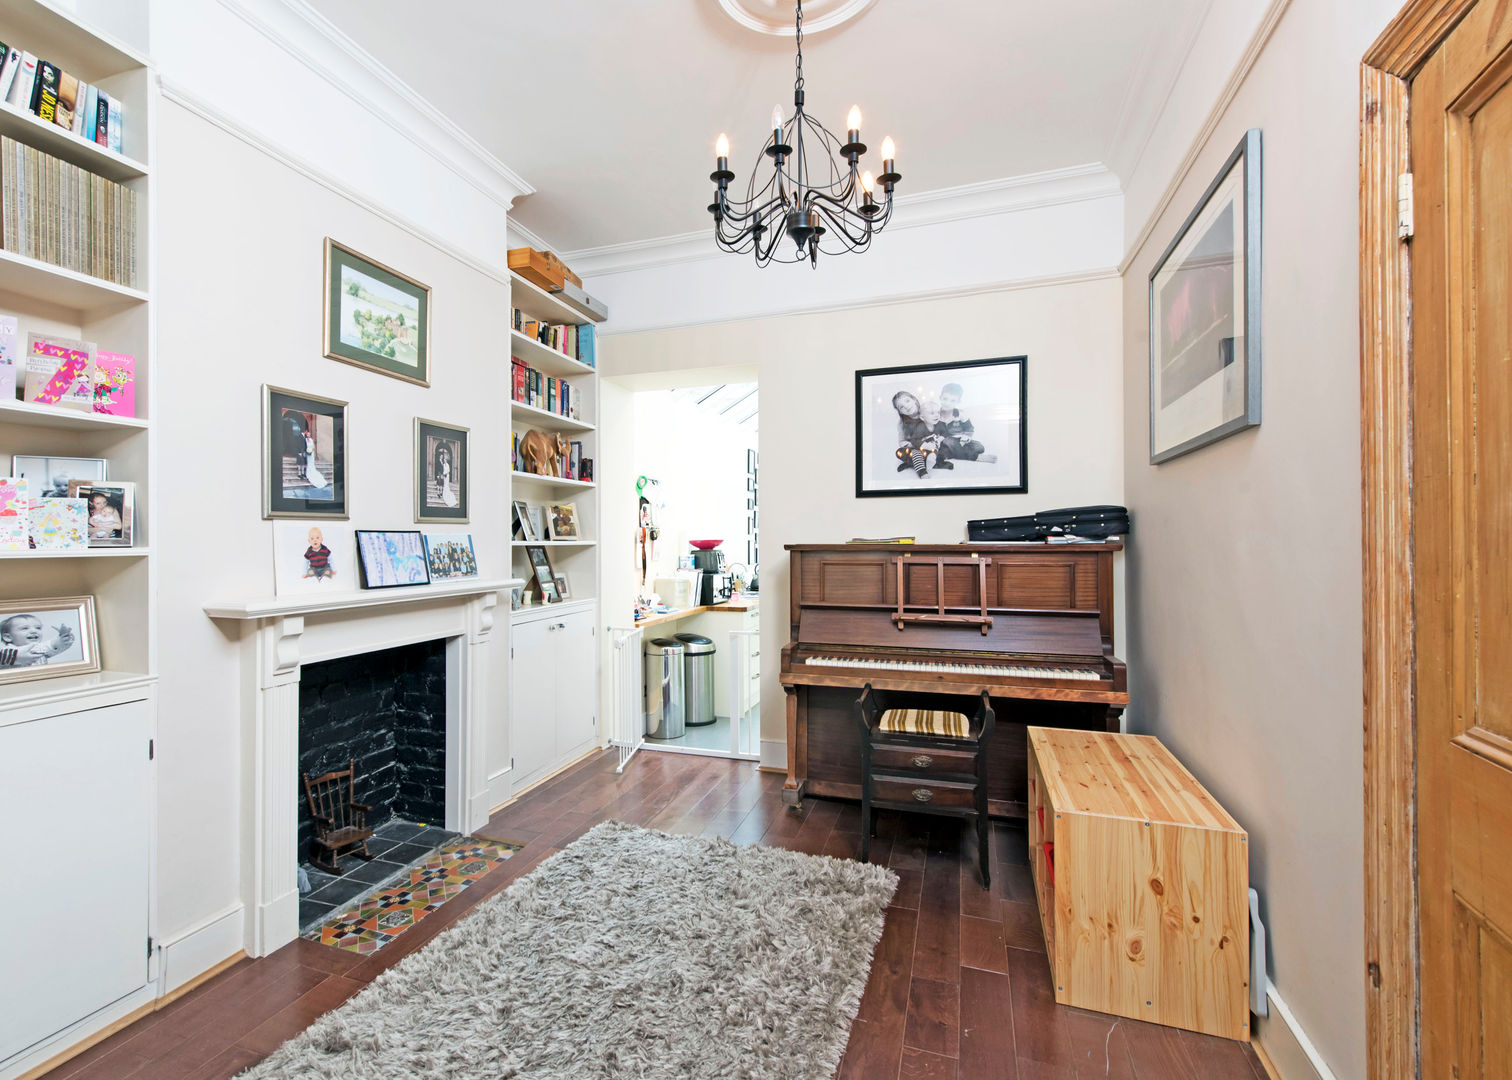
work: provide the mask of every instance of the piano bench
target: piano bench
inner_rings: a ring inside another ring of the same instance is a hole
[[[880,692],[867,683],[856,703],[855,714],[861,729],[863,832],[860,860],[867,861],[878,807],[971,819],[977,832],[980,875],[984,889],[991,886],[988,856],[990,828],[987,794],[987,751],[995,720],[987,691],[981,691],[979,700],[925,692]],[[972,717],[954,707],[965,702],[976,711]]]

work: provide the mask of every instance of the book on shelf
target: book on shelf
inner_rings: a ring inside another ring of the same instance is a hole
[[[36,77],[30,110],[45,122],[55,122],[58,89],[61,72],[57,66],[46,60],[39,60],[37,64]]]
[[[35,55],[23,51],[13,78],[12,84],[6,98],[7,103],[20,110],[30,111],[33,90],[36,74],[37,59]]]
[[[568,357],[593,366],[591,358],[593,354],[593,340],[592,325],[582,326],[574,324],[550,324],[532,318],[516,307],[513,311],[512,325],[515,330],[547,347]],[[585,359],[583,352],[585,339],[589,358]]]
[[[137,285],[137,192],[9,137],[0,136],[0,246],[11,252],[133,288]]]
[[[120,102],[56,64],[17,47],[0,41],[0,98],[17,109],[31,112],[44,121],[55,124],[82,139],[120,153],[123,117]]]
[[[511,358],[512,371],[511,388],[513,400],[559,415],[574,419],[578,417],[581,399],[579,390],[563,379],[547,375],[531,367],[519,358]]]

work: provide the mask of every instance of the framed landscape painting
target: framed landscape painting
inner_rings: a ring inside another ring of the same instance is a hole
[[[263,385],[263,518],[310,517],[344,520],[348,517],[346,479],[346,402]]]
[[[856,496],[865,497],[960,494],[1021,493],[1027,491],[1027,356],[990,359],[856,371]]]
[[[1260,423],[1261,387],[1260,310],[1261,293],[1261,132],[1254,128],[1244,135],[1154,268],[1149,278],[1150,463],[1163,463]]]
[[[429,341],[429,286],[367,258],[327,237],[325,246],[324,356],[343,361],[423,386],[429,387],[428,347]]]

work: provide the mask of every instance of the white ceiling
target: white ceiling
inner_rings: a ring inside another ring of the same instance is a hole
[[[708,228],[714,138],[723,130],[732,142],[731,165],[742,188],[765,137],[773,104],[792,110],[793,41],[738,26],[714,0],[454,0],[440,8],[404,0],[310,0],[311,5],[538,189],[516,203],[515,219],[563,252],[648,239]],[[804,55],[808,111],[840,134],[848,107],[859,103],[871,158],[887,133],[896,140],[902,195],[1099,162],[1127,178],[1211,0],[880,0],[837,29],[806,35]],[[746,0],[750,8],[783,6],[776,0]]]

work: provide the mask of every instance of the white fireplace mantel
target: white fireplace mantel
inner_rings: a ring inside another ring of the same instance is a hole
[[[332,593],[321,592],[205,605],[206,614],[235,630],[241,648],[244,802],[243,891],[248,913],[247,950],[251,956],[265,955],[298,936],[297,848],[300,669],[305,664],[434,640],[446,642],[446,828],[467,833],[488,820],[484,717],[489,693],[487,651],[492,643],[499,593],[524,583],[518,579],[464,579],[426,586]]]

